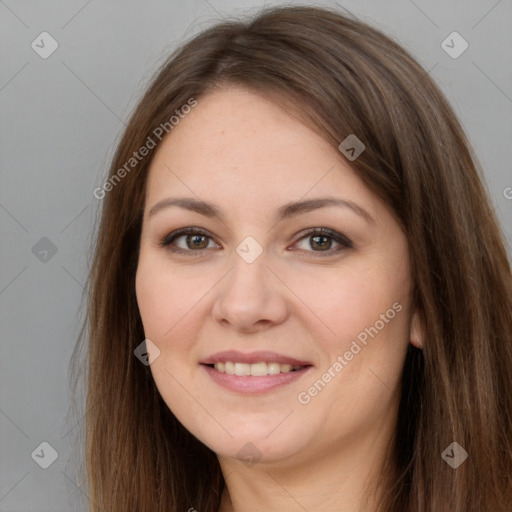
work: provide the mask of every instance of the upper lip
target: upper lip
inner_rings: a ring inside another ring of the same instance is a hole
[[[261,362],[272,362],[282,364],[288,364],[296,366],[311,366],[310,362],[298,359],[281,354],[269,351],[257,351],[249,353],[244,353],[234,350],[229,350],[216,353],[199,362],[202,364],[208,365],[226,361],[250,364]]]

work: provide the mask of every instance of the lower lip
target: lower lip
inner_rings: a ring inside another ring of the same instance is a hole
[[[219,385],[231,391],[248,394],[253,394],[265,392],[285,385],[295,381],[307,373],[312,368],[310,366],[291,372],[272,375],[260,376],[241,376],[233,375],[217,371],[216,369],[206,365],[202,365],[212,380]]]

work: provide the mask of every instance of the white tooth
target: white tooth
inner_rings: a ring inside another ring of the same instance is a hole
[[[251,364],[225,361],[227,362],[219,362],[214,364],[214,368],[221,373],[226,373],[231,375],[244,376],[258,376],[275,375],[281,373],[287,373],[301,369],[301,366],[286,364],[281,364],[274,362],[260,362]]]
[[[260,363],[255,363],[250,365],[250,374],[253,376],[264,376],[268,374],[267,369],[267,363],[263,362],[258,362]]]
[[[251,375],[251,365],[246,363],[235,363],[235,375],[240,376],[247,376]]]
[[[273,375],[278,374],[281,372],[281,366],[279,363],[275,363],[274,362],[270,363],[267,363],[267,372],[269,375]]]

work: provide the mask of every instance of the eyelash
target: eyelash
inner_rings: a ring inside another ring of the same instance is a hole
[[[324,251],[313,251],[299,250],[303,252],[310,253],[315,257],[322,257],[331,256],[344,250],[353,248],[353,242],[342,234],[327,228],[313,228],[299,238],[296,243],[304,239],[310,238],[314,236],[321,236],[332,239],[340,245],[333,250],[329,249]],[[196,250],[176,248],[171,245],[175,240],[186,235],[195,235],[204,236],[213,240],[213,239],[204,229],[193,227],[189,227],[176,230],[170,233],[161,239],[158,245],[169,250],[174,253],[182,254],[193,257],[202,256],[205,249],[200,249]]]

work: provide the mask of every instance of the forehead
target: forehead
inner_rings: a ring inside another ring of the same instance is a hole
[[[209,197],[229,201],[236,199],[246,202],[246,207],[255,202],[280,203],[298,199],[308,194],[331,194],[357,195],[362,200],[373,201],[372,195],[338,151],[312,129],[275,103],[253,92],[238,87],[230,87],[216,91],[198,99],[198,105],[180,121],[163,141],[156,152],[150,167],[147,191],[152,200],[157,200],[170,193],[193,194],[205,199]]]

